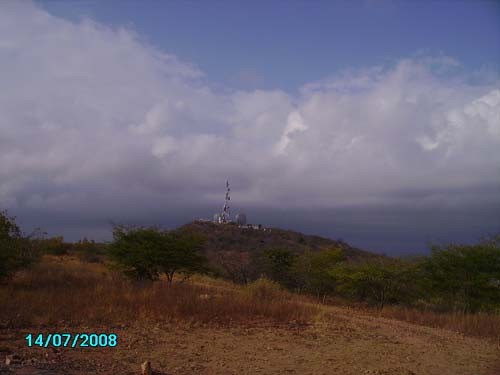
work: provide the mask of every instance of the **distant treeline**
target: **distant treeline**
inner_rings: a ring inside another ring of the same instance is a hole
[[[63,237],[55,237],[47,238],[45,233],[39,230],[36,230],[28,234],[24,233],[17,224],[14,217],[9,216],[6,211],[0,211],[0,282],[4,282],[10,278],[16,271],[28,267],[39,259],[43,254],[60,255],[73,254],[85,261],[90,262],[100,262],[104,260],[108,245],[103,243],[98,243],[90,240],[84,239],[75,243],[69,243],[64,241]]]
[[[42,254],[59,255],[75,255],[85,262],[102,262],[105,260],[109,245],[109,244],[101,242],[96,242],[93,240],[89,240],[85,238],[76,242],[65,242],[63,236],[55,236],[57,237],[43,238],[38,238],[36,241],[40,251]]]
[[[0,212],[0,281],[5,281],[17,271],[35,262],[41,254],[63,255],[72,254],[87,262],[106,262],[110,267],[123,273],[131,278],[155,281],[164,275],[170,284],[176,275],[184,279],[195,273],[207,273],[213,276],[229,278],[236,282],[244,283],[263,277],[274,281],[294,292],[314,295],[324,299],[337,296],[379,307],[389,304],[394,304],[438,311],[489,312],[500,313],[500,238],[490,238],[473,245],[453,244],[432,247],[431,255],[408,260],[385,257],[362,257],[354,260],[346,254],[346,250],[340,247],[329,247],[319,250],[294,251],[286,247],[273,247],[250,254],[246,252],[224,252],[208,258],[203,249],[204,237],[186,227],[171,231],[158,228],[116,226],[113,231],[113,241],[108,244],[94,242],[85,239],[76,243],[66,243],[62,237],[45,238],[40,232],[29,235],[24,235],[13,219],[4,212]]]

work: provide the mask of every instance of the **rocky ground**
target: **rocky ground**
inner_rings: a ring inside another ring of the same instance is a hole
[[[113,327],[84,327],[69,329],[63,326],[56,328],[41,330],[47,332],[67,331],[78,332],[116,332],[119,336],[119,347],[107,349],[53,349],[27,348],[23,337],[32,330],[0,329],[0,356],[16,354],[14,363],[7,366],[2,359],[0,374],[30,374],[37,375],[60,374],[140,374],[140,364],[146,360],[150,360],[157,374],[183,375],[206,374],[238,375],[251,374],[351,374],[408,375],[412,374],[433,375],[500,375],[500,344],[484,339],[465,337],[457,333],[370,316],[344,308],[327,307],[324,316],[315,323],[308,326],[287,325],[277,326],[255,322],[244,327],[240,325],[220,327],[173,324],[147,326],[131,323],[127,326]]]

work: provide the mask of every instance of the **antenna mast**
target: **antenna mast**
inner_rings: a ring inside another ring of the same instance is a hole
[[[226,181],[226,188],[225,201],[220,217],[220,223],[228,223],[230,220],[230,208],[229,204],[230,198],[230,190],[229,181]]]

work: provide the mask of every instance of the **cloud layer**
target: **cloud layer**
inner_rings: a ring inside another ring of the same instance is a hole
[[[477,206],[496,207],[500,206],[500,86],[498,81],[474,81],[461,68],[459,62],[445,56],[413,56],[388,65],[345,72],[305,86],[296,94],[279,91],[243,91],[215,88],[198,68],[152,46],[129,29],[112,29],[88,20],[75,23],[55,17],[28,2],[0,2],[0,205],[12,211],[60,215],[69,221],[90,218],[134,219],[164,214],[186,219],[186,212],[195,213],[197,207],[220,207],[225,178],[232,180],[236,203],[244,207],[303,210],[388,205],[412,210]]]

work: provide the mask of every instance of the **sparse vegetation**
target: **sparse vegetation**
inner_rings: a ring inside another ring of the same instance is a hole
[[[43,256],[41,261],[28,268],[17,269],[7,283],[0,286],[0,348],[7,352],[21,352],[21,356],[40,368],[61,369],[65,374],[84,369],[88,373],[96,373],[107,367],[111,373],[134,373],[129,369],[138,369],[137,357],[150,359],[160,368],[174,374],[193,374],[193,369],[212,368],[208,373],[218,373],[232,363],[249,369],[261,357],[261,368],[272,372],[276,367],[262,367],[265,360],[281,360],[286,353],[289,363],[295,363],[297,371],[308,372],[314,367],[317,374],[332,363],[330,358],[334,355],[343,370],[349,365],[353,373],[359,373],[357,352],[370,353],[363,363],[366,368],[388,369],[387,364],[370,358],[383,356],[389,351],[395,360],[419,358],[415,365],[438,362],[450,375],[464,369],[476,370],[478,358],[485,362],[484,369],[495,364],[498,351],[494,342],[500,342],[500,315],[494,312],[434,311],[432,305],[413,307],[413,297],[407,302],[407,289],[399,289],[407,276],[426,269],[423,262],[408,262],[384,260],[350,263],[337,248],[291,255],[284,249],[268,251],[268,275],[279,279],[282,283],[262,277],[242,285],[220,278],[197,274],[187,280],[181,272],[174,272],[170,277],[163,269],[167,261],[156,268],[156,281],[146,281],[128,277],[122,272],[135,264],[116,269],[109,267],[110,258],[101,258],[102,247],[87,240],[71,245],[67,254]],[[90,332],[116,332],[120,338],[120,345],[112,351],[101,351],[89,361],[88,352],[76,350],[49,351],[45,349],[27,348],[23,338],[28,332]],[[138,259],[144,256],[134,231],[130,245],[136,247]],[[147,240],[157,239],[157,231],[139,234]],[[163,255],[183,247],[160,248]],[[429,350],[430,340],[439,340],[440,345]],[[422,284],[409,281],[405,287],[417,285],[417,292]],[[87,258],[83,254],[99,255],[97,261]],[[379,373],[400,373],[399,368],[388,368],[397,372],[374,372]],[[155,250],[158,244],[153,241],[149,250]],[[178,241],[187,234],[176,233]],[[479,338],[466,338],[453,332]],[[421,326],[447,329],[442,331]],[[192,246],[188,240],[182,246]],[[140,266],[152,264],[141,261]],[[456,361],[466,357],[469,361]],[[163,361],[167,352],[168,362]]]
[[[0,321],[12,327],[56,326],[62,322],[66,325],[120,325],[135,320],[158,322],[180,321],[209,324],[251,324],[256,321],[266,320],[278,324],[294,322],[305,324],[321,319],[323,307],[306,296],[300,296],[283,290],[277,283],[266,279],[260,279],[245,286],[238,286],[225,281],[198,277],[189,282],[175,282],[168,288],[166,280],[161,278],[155,283],[140,283],[123,277],[115,271],[110,271],[104,264],[83,262],[76,257],[67,256],[61,257],[45,256],[43,261],[28,269],[18,272],[9,284],[0,287],[0,298],[3,302],[0,312]],[[389,305],[377,310],[358,304],[357,311],[427,326],[444,328],[469,335],[487,337],[500,341],[500,315],[487,313],[436,312],[407,307]],[[330,319],[337,320],[333,314]],[[342,301],[345,306],[349,301]]]
[[[19,272],[9,284],[0,288],[0,299],[3,303],[0,312],[0,321],[7,322],[10,327],[27,327],[35,325],[57,325],[62,323],[71,325],[92,324],[105,324],[113,326],[137,320],[154,321],[186,321],[217,324],[224,324],[232,322],[247,323],[257,320],[267,320],[277,323],[284,323],[292,321],[305,323],[311,320],[319,308],[301,303],[298,298],[282,290],[273,283],[260,281],[245,288],[233,287],[229,284],[224,288],[193,282],[176,282],[168,288],[166,280],[162,279],[155,283],[140,283],[123,277],[117,272],[108,270],[104,265],[96,263],[83,263],[75,257],[59,258],[47,255],[42,262],[29,270]],[[273,298],[262,298],[263,294]]]

